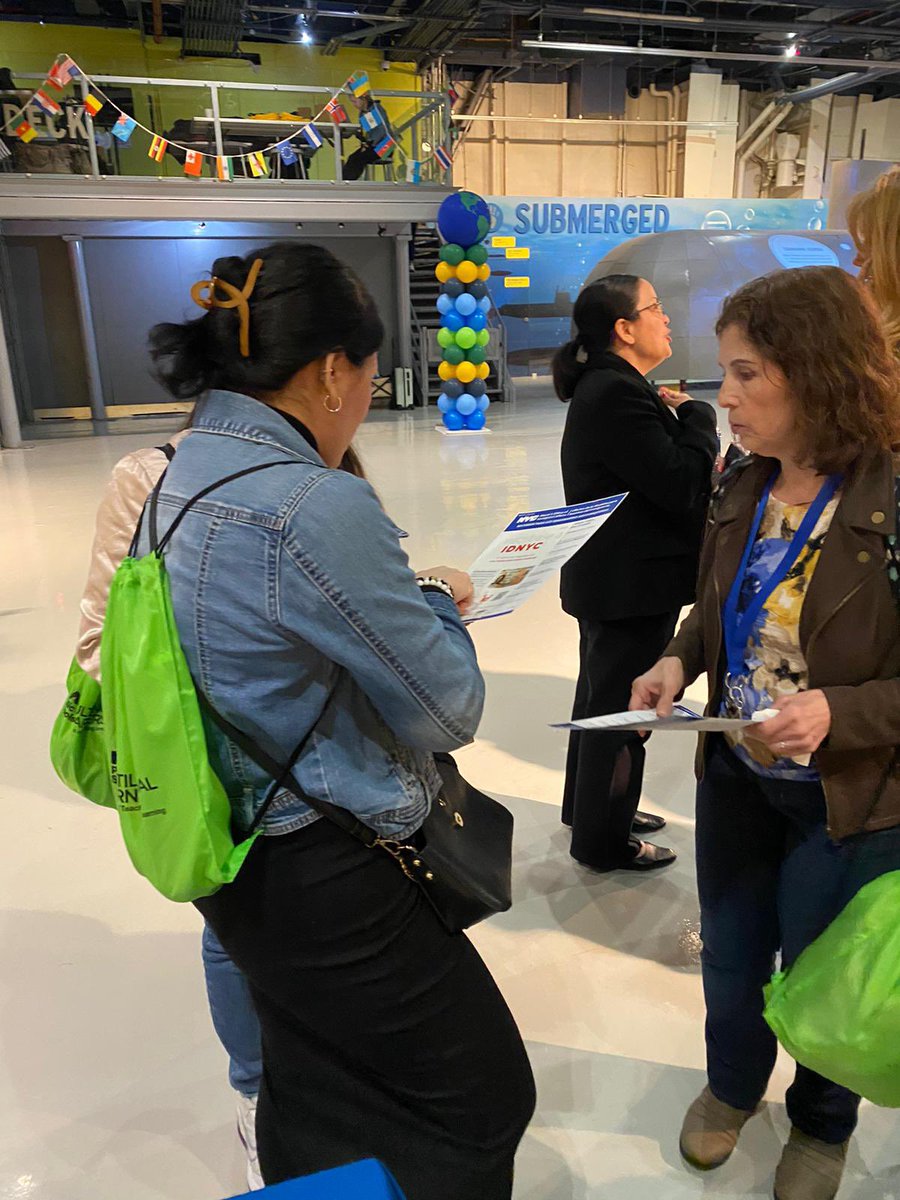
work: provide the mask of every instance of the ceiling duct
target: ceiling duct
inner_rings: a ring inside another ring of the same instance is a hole
[[[568,118],[611,116],[624,116],[626,103],[627,69],[626,64],[619,62],[596,64],[586,61],[572,65],[568,75],[567,102],[567,114]]]
[[[182,42],[182,57],[238,58],[243,56],[240,51],[240,41],[244,31],[246,0],[187,0],[184,10]]]

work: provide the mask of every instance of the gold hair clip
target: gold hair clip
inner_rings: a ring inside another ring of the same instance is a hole
[[[249,333],[250,311],[248,301],[254,290],[263,262],[262,258],[256,258],[252,264],[243,289],[239,289],[234,285],[217,277],[195,282],[191,288],[191,298],[199,306],[207,310],[216,307],[226,309],[237,308],[240,322],[239,339],[240,354],[245,358],[249,357]],[[223,290],[229,298],[224,300],[217,297],[215,291],[217,286]]]

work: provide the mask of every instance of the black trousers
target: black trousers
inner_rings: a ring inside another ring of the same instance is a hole
[[[350,154],[342,166],[342,176],[344,180],[354,181],[360,178],[368,166],[383,161],[369,144],[364,144]]]
[[[603,870],[629,861],[635,851],[629,844],[631,827],[640,797],[645,757],[644,743],[636,733],[570,733],[562,818],[572,829],[571,855],[580,862]],[[580,666],[573,709],[573,720],[627,710],[633,680],[651,667],[661,656],[676,629],[679,612],[670,612],[601,623],[579,619],[580,643]]]
[[[514,1154],[535,1106],[533,1075],[516,1024],[486,967],[465,935],[448,935],[423,896],[386,852],[366,848],[323,819],[294,834],[258,838],[235,882],[196,904],[232,958],[249,979],[262,1030],[263,1076],[257,1111],[258,1149],[263,1178],[272,1184],[367,1157],[378,1158],[392,1171],[409,1200],[510,1200]]]

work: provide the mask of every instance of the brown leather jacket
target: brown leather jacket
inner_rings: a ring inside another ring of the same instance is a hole
[[[850,473],[801,611],[800,640],[809,668],[809,689],[823,689],[832,713],[832,730],[815,757],[827,800],[829,834],[835,840],[900,824],[900,619],[886,569],[886,538],[896,536],[895,463],[890,452],[879,452]],[[721,611],[739,565],[759,497],[776,464],[771,460],[754,458],[745,466],[740,464],[712,504],[702,557],[696,604],[666,652],[682,661],[688,683],[706,671],[710,681],[710,713],[719,712],[724,667]],[[702,737],[697,762],[699,775],[706,759]]]

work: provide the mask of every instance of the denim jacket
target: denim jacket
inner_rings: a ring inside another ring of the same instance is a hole
[[[277,761],[285,763],[308,729],[314,731],[293,772],[302,793],[347,808],[385,836],[406,837],[421,825],[440,784],[430,752],[456,749],[472,740],[482,712],[484,687],[471,640],[449,596],[419,589],[392,524],[368,482],[326,466],[316,451],[279,413],[242,394],[212,391],[198,411],[191,436],[181,445],[163,481],[157,512],[160,537],[186,501],[215,480],[259,463],[291,460],[224,485],[199,502],[179,525],[164,552],[178,632],[191,672],[215,709]],[[204,717],[211,763],[230,796],[237,826],[247,829],[272,779],[213,723]],[[262,824],[266,834],[290,833],[318,818],[316,812],[286,789],[275,798]],[[149,548],[144,528],[140,550]]]

